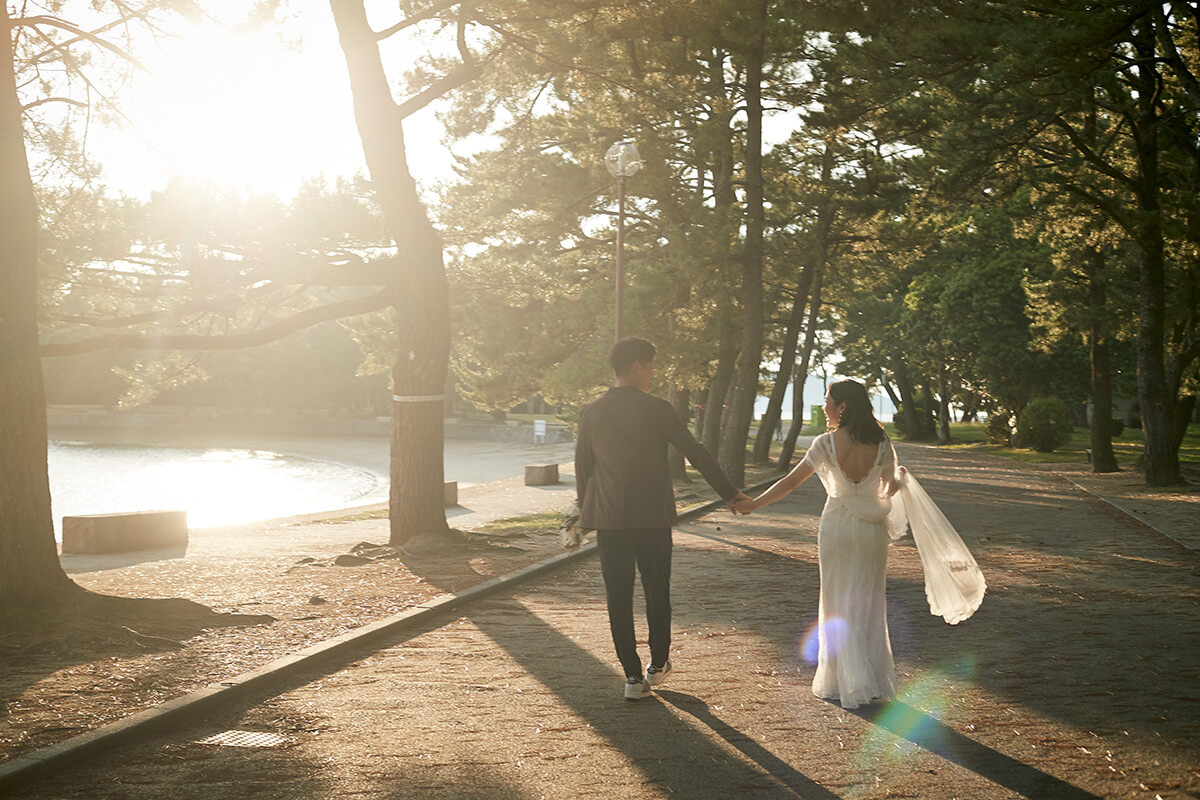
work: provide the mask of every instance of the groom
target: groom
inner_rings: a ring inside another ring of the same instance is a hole
[[[624,698],[641,700],[672,671],[669,655],[671,631],[670,578],[672,550],[671,528],[677,517],[668,460],[668,443],[680,450],[732,509],[734,502],[748,498],[734,487],[713,458],[693,436],[668,402],[648,394],[654,372],[655,346],[645,339],[631,338],[617,342],[609,355],[616,386],[582,410],[579,421],[575,464],[581,528],[596,531],[612,636],[626,678]],[[651,660],[647,675],[643,671],[634,636],[633,591],[635,569],[640,573],[645,596]]]

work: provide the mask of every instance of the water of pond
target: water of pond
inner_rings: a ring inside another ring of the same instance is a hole
[[[190,528],[225,525],[380,502],[387,500],[387,478],[354,467],[260,450],[103,445],[75,442],[51,442],[49,449],[49,473],[56,535],[60,533],[62,516],[161,509],[186,509]]]

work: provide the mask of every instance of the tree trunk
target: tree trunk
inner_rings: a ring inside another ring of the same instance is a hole
[[[918,416],[922,426],[923,435],[925,439],[935,439],[937,435],[937,412],[936,408],[937,396],[928,380],[923,387],[923,400],[922,409]]]
[[[793,305],[785,330],[784,345],[780,360],[780,366],[768,405],[760,423],[754,444],[753,461],[757,464],[767,464],[770,459],[770,446],[777,427],[780,423],[783,402],[794,368],[798,343],[815,268],[811,263],[804,270],[797,288]]]
[[[907,438],[914,441],[921,441],[924,437],[924,428],[916,409],[916,399],[914,387],[909,375],[907,367],[901,355],[894,354],[892,360],[892,369],[901,398],[900,412],[907,432]]]
[[[60,566],[54,536],[47,462],[46,408],[38,338],[37,243],[39,224],[35,196],[25,148],[21,108],[15,84],[11,31],[7,3],[0,18],[0,63],[4,66],[0,97],[0,319],[0,604],[52,604],[74,587]]]
[[[938,419],[937,436],[939,444],[947,444],[951,443],[950,422],[950,407],[948,382],[944,366],[939,366],[938,373]]]
[[[981,405],[981,399],[978,394],[971,392],[966,395],[963,405],[961,418],[960,422],[977,422],[977,415]]]
[[[815,344],[815,339],[819,314],[822,301],[822,287],[824,271],[824,265],[820,263],[814,276],[811,302],[799,367],[796,372],[793,383],[793,419],[785,438],[776,464],[781,471],[789,469],[799,435],[803,427],[805,409],[804,404],[803,387],[807,380]]]
[[[881,373],[879,380],[880,385],[886,392],[894,407],[899,407],[901,401],[895,390],[891,385],[890,382],[885,379]]]
[[[762,99],[763,64],[767,21],[767,0],[760,0],[756,18],[756,35],[746,55],[745,103],[747,120],[745,158],[746,218],[741,277],[743,318],[741,346],[734,379],[736,388],[730,408],[729,419],[722,432],[719,461],[728,478],[737,486],[744,484],[745,466],[745,450],[757,395],[764,336],[763,267],[765,224],[762,143],[763,104]]]
[[[1181,446],[1197,404],[1197,394],[1188,394],[1178,399],[1175,409],[1175,417],[1172,424],[1172,432],[1174,445],[1177,450]]]
[[[731,318],[733,313],[732,299],[723,296],[719,300],[720,306],[718,312],[718,349],[717,368],[710,383],[703,423],[701,440],[706,449],[715,457],[719,456],[721,436],[727,393],[732,379],[737,350],[736,328]]]
[[[1153,29],[1145,19],[1136,24],[1133,42],[1139,61],[1136,80],[1138,112],[1135,136],[1139,174],[1135,192],[1139,205],[1138,242],[1142,252],[1139,273],[1140,306],[1137,345],[1138,389],[1145,442],[1145,481],[1150,486],[1174,485],[1180,482],[1178,451],[1172,444],[1172,426],[1176,392],[1169,387],[1165,370],[1166,292],[1164,244],[1159,196],[1160,192],[1157,107],[1159,86]]]
[[[737,356],[736,323],[734,319],[734,303],[725,288],[733,282],[731,260],[733,233],[736,227],[732,219],[736,197],[733,184],[734,161],[732,120],[734,107],[726,80],[726,55],[721,50],[714,50],[709,65],[714,110],[710,120],[713,164],[712,171],[714,211],[715,222],[711,233],[723,284],[717,298],[717,367],[709,388],[701,435],[703,446],[715,457],[719,458],[721,446],[721,432],[726,416],[725,404]]]
[[[1113,408],[1110,357],[1110,345],[1106,330],[1106,287],[1103,273],[1105,256],[1096,248],[1088,247],[1085,255],[1088,278],[1090,322],[1088,336],[1093,412],[1090,427],[1091,460],[1093,473],[1109,473],[1119,471],[1112,445],[1112,412]]]
[[[669,389],[668,400],[685,426],[689,425],[690,395],[690,390],[673,385]],[[687,474],[684,456],[674,445],[670,445],[668,454],[671,473],[673,480],[679,482],[687,482],[691,480]]]
[[[399,546],[419,535],[448,534],[444,510],[444,442],[443,397],[449,354],[449,299],[440,237],[429,221],[407,165],[402,112],[393,99],[377,46],[361,0],[331,0],[331,6],[348,67],[356,120],[375,194],[391,236],[399,249],[395,287],[396,295],[398,354],[392,370],[393,392],[390,506],[390,544]]]

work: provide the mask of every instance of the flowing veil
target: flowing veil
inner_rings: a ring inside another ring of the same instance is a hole
[[[923,566],[926,594],[932,615],[941,616],[948,624],[956,624],[969,618],[979,607],[986,591],[986,582],[974,558],[956,531],[911,472],[901,466],[897,471],[901,489],[892,497],[892,507],[887,520],[888,532],[893,539],[901,538],[910,526]]]

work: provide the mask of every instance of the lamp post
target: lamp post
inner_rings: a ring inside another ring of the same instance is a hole
[[[634,175],[642,165],[639,153],[632,139],[624,139],[613,144],[607,151],[604,158],[606,168],[618,181],[618,219],[616,241],[615,316],[615,340],[620,341],[623,337],[622,323],[624,270],[623,249],[625,206],[625,179]]]

